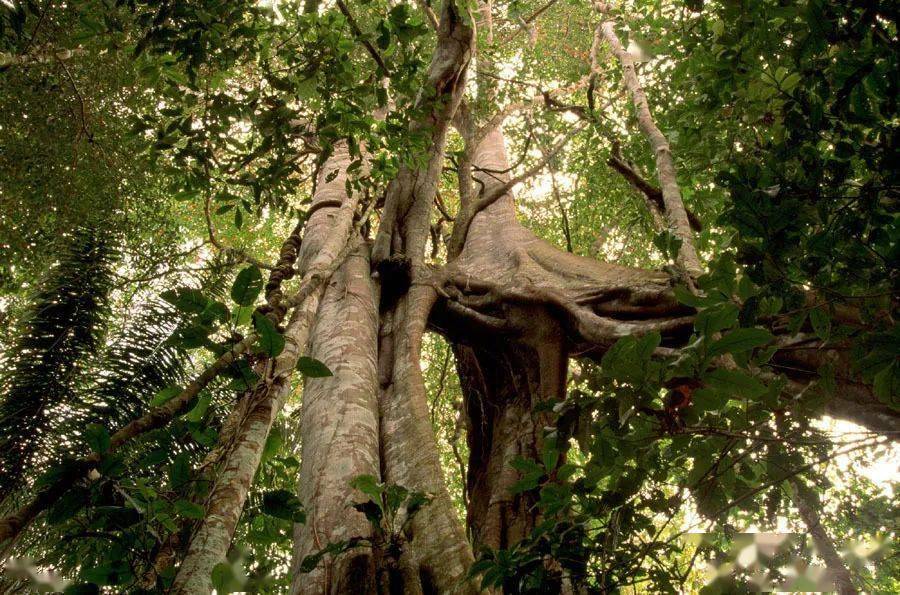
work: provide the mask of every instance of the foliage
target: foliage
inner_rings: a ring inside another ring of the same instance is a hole
[[[0,510],[6,515],[84,454],[99,457],[89,478],[76,482],[17,544],[7,578],[12,588],[66,588],[68,593],[167,589],[215,476],[209,465],[229,416],[258,379],[258,363],[283,352],[282,324],[258,305],[266,288],[264,267],[291,228],[305,219],[324,163],[340,141],[351,153],[347,188],[378,207],[401,164],[418,164],[431,142],[430,129],[410,131],[434,39],[421,6],[376,0],[348,5],[356,23],[332,3],[191,0],[172,2],[90,0],[76,3],[5,2],[0,9],[0,195],[0,388]],[[727,559],[749,528],[805,531],[794,504],[802,481],[832,536],[870,545],[845,552],[845,561],[870,591],[897,592],[896,515],[883,485],[869,482],[857,469],[897,454],[871,435],[830,433],[816,423],[842,377],[870,383],[884,407],[897,409],[900,380],[896,319],[898,215],[897,14],[890,2],[652,0],[617,4],[617,27],[641,56],[638,69],[656,118],[672,145],[685,202],[704,224],[696,242],[710,268],[695,291],[676,287],[678,301],[697,312],[693,329],[677,341],[653,333],[620,339],[598,362],[575,362],[566,401],[538,405],[553,416],[538,460],[518,459],[516,492],[532,500],[542,519],[526,541],[481,553],[471,572],[482,584],[511,592],[556,592],[571,584],[592,591],[737,592],[752,587],[751,571],[714,581],[698,570],[701,562]],[[516,0],[494,4],[494,34],[479,21],[478,53],[470,66],[470,110],[481,123],[509,104],[528,103],[503,124],[514,171],[532,166],[578,119],[589,125],[518,189],[520,218],[536,235],[574,253],[633,266],[671,270],[679,240],[657,227],[642,196],[606,164],[617,153],[653,184],[654,160],[622,89],[621,72],[602,44],[591,50],[597,17],[589,3]],[[301,440],[295,390],[270,435],[230,552],[212,573],[218,591],[282,592],[288,587],[293,525],[306,517],[295,491]],[[450,343],[428,335],[423,352],[424,378],[448,489],[463,518],[467,506],[465,416]],[[355,506],[371,523],[373,535],[330,544],[303,562],[304,570],[355,547],[376,548],[397,565],[411,520],[429,496],[362,476],[352,486],[367,498]],[[253,332],[258,340],[166,427],[112,450],[110,436],[130,420],[170,401],[205,367]],[[782,354],[814,340],[855,363],[823,365],[806,390],[789,392]],[[434,214],[430,261],[440,265],[446,255],[441,239],[458,207],[456,174],[462,141],[453,131],[439,197],[449,213]],[[322,362],[302,356],[296,382],[333,375]],[[808,543],[792,542],[793,552],[808,555]],[[852,468],[837,479],[834,460]],[[801,342],[784,346],[784,330]]]
[[[52,442],[52,435],[58,428],[58,419],[54,412],[74,408],[78,416],[78,403],[71,395],[87,362],[96,351],[101,340],[111,284],[110,270],[114,253],[109,240],[102,238],[97,228],[86,228],[78,231],[35,299],[29,318],[14,350],[4,353],[3,393],[0,408],[0,494],[4,497],[17,487],[25,475],[49,453],[45,450]]]

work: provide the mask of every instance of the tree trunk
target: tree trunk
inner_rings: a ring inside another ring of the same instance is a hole
[[[457,344],[454,349],[463,392],[470,454],[467,476],[467,491],[471,503],[467,512],[467,523],[473,540],[477,546],[506,549],[528,536],[539,518],[535,509],[536,495],[532,492],[515,494],[511,491],[520,476],[511,463],[517,458],[539,461],[543,440],[543,429],[551,424],[550,414],[535,412],[534,407],[546,399],[560,399],[564,397],[566,356],[558,331],[556,337],[548,337],[548,342],[532,344],[510,342],[505,345],[487,343],[474,347]]]
[[[412,134],[430,133],[431,145],[425,166],[416,169],[403,166],[388,190],[382,221],[373,249],[373,258],[382,288],[382,316],[379,334],[379,367],[383,477],[385,481],[432,494],[434,500],[416,514],[411,524],[410,559],[412,570],[404,573],[405,592],[477,592],[476,587],[464,580],[473,556],[444,484],[435,436],[430,421],[420,363],[421,341],[431,309],[437,296],[432,285],[432,272],[424,263],[425,248],[429,234],[430,214],[444,160],[444,148],[448,126],[462,98],[473,39],[472,26],[451,0],[443,3],[438,30],[438,40],[418,108],[428,116],[411,127]],[[403,273],[389,276],[383,273],[398,269]]]
[[[225,559],[251,484],[259,465],[269,432],[290,391],[292,374],[300,354],[308,339],[308,329],[318,301],[312,298],[294,311],[285,334],[286,345],[283,352],[274,360],[274,364],[250,395],[251,402],[247,413],[234,436],[232,448],[225,455],[223,468],[217,475],[207,503],[206,513],[190,542],[187,553],[177,573],[171,592],[178,594],[191,594],[208,593],[212,591],[211,575],[214,567]]]
[[[659,329],[671,340],[690,332],[689,310],[678,305],[671,296],[669,278],[664,274],[621,267],[570,254],[539,239],[517,222],[512,194],[507,193],[473,217],[460,256],[448,265],[447,299],[440,301],[430,321],[433,328],[453,341],[465,402],[470,455],[467,487],[470,499],[467,523],[476,544],[506,549],[530,533],[537,521],[533,494],[511,495],[510,490],[519,475],[509,464],[517,457],[539,459],[543,440],[542,429],[549,424],[549,416],[533,410],[543,399],[564,399],[567,361],[570,355],[598,357],[620,337]],[[508,181],[509,174],[485,174],[509,169],[502,133],[494,128],[467,151],[484,195]]]
[[[810,493],[808,488],[794,477],[790,482],[793,489],[793,501],[810,533],[817,551],[825,562],[829,577],[840,595],[855,595],[859,592],[854,585],[852,578],[843,560],[837,551],[831,538],[821,523],[819,515],[814,503],[815,495]]]
[[[326,378],[307,379],[304,389],[301,421],[302,459],[298,492],[306,510],[306,522],[295,526],[292,593],[310,594],[372,592],[375,573],[372,552],[367,548],[356,548],[335,559],[328,558],[310,573],[300,574],[297,569],[304,557],[320,550],[330,543],[371,535],[371,527],[364,515],[352,509],[351,505],[361,500],[351,491],[350,482],[354,477],[365,474],[380,477],[376,357],[377,314],[374,289],[371,282],[367,247],[362,247],[349,258],[333,278],[324,295],[312,333],[310,356],[328,365],[334,375]]]

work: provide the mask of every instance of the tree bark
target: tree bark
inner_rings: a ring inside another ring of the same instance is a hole
[[[337,178],[345,179],[350,158],[346,143],[338,143],[320,173],[320,178],[298,260],[298,267],[303,273],[298,301],[285,334],[286,345],[283,352],[271,362],[248,398],[245,414],[232,437],[223,437],[229,441],[222,455],[222,468],[207,500],[207,513],[192,537],[187,553],[176,575],[172,593],[210,593],[212,568],[225,558],[252,481],[258,467],[267,436],[290,390],[292,375],[301,354],[306,351],[310,328],[325,288],[322,286],[342,264],[348,243],[356,241],[353,220],[358,200],[356,195],[347,196],[342,180],[339,184]],[[327,180],[335,170],[338,174]]]
[[[307,380],[304,388],[301,418],[302,451],[299,494],[306,511],[306,523],[295,525],[292,593],[315,595],[326,593],[373,592],[375,572],[373,556],[369,548],[356,548],[336,558],[327,558],[311,573],[301,574],[297,571],[303,558],[320,550],[328,544],[356,537],[369,538],[373,529],[363,514],[352,509],[352,505],[363,500],[351,490],[350,483],[354,477],[365,474],[380,477],[380,470],[376,358],[377,311],[366,245],[354,253],[334,276],[323,297],[312,333],[310,356],[328,365],[334,376]]]
[[[477,546],[506,549],[528,536],[539,519],[535,505],[538,496],[532,492],[513,494],[511,490],[520,477],[512,464],[515,459],[539,460],[543,442],[543,430],[552,424],[551,414],[535,412],[535,407],[546,399],[564,398],[567,355],[558,341],[562,337],[558,332],[547,341],[531,345],[511,342],[505,345],[488,343],[475,347],[456,344],[454,350],[463,391],[470,455],[467,474],[467,491],[470,503],[467,513],[467,522],[472,539]],[[546,320],[547,330],[554,329],[554,322]]]
[[[670,279],[664,274],[612,265],[565,252],[534,236],[517,222],[513,195],[508,191],[473,217],[459,256],[448,264],[441,298],[430,319],[431,328],[447,336],[453,343],[464,396],[470,454],[467,487],[470,499],[467,523],[475,544],[507,549],[529,534],[538,520],[534,494],[511,495],[510,489],[520,476],[509,464],[517,457],[538,459],[543,445],[543,428],[549,425],[549,415],[533,411],[543,399],[564,399],[567,361],[570,356],[600,357],[619,337],[659,330],[671,341],[690,333],[690,310],[678,305],[671,295]],[[472,136],[460,164],[471,162],[482,195],[508,184],[510,174],[486,173],[509,170],[502,132],[496,127],[479,138]],[[478,200],[463,191],[463,200]]]
[[[234,436],[233,445],[224,458],[223,467],[217,475],[207,503],[206,514],[192,538],[186,555],[176,575],[171,592],[178,594],[208,593],[212,591],[211,573],[217,564],[224,561],[254,476],[259,465],[268,434],[290,390],[292,374],[302,349],[308,339],[308,329],[318,301],[311,299],[294,311],[285,334],[286,345],[282,353],[275,359],[271,368],[248,398],[252,399],[246,415]]]
[[[411,133],[430,132],[431,145],[425,166],[417,169],[404,166],[389,187],[382,220],[373,249],[373,258],[382,286],[382,319],[379,335],[379,367],[383,477],[385,481],[432,494],[434,500],[416,514],[411,524],[410,556],[413,572],[405,572],[404,591],[409,592],[477,592],[477,588],[464,580],[473,556],[444,484],[435,437],[430,422],[420,363],[421,340],[436,294],[432,284],[432,273],[424,262],[425,248],[429,232],[429,217],[444,159],[444,147],[448,126],[461,100],[473,41],[472,26],[452,1],[446,0],[442,6],[438,31],[438,41],[418,107],[429,117],[412,125]],[[380,274],[380,265],[389,259],[408,268],[409,278],[404,280],[390,279]]]

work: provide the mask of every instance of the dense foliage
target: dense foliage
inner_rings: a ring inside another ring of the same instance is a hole
[[[272,316],[267,280],[284,239],[306,220],[321,168],[339,142],[351,149],[347,186],[377,212],[361,228],[371,235],[389,184],[403,164],[420,163],[431,139],[427,127],[413,130],[434,37],[425,5],[389,2],[123,1],[47,2],[0,3],[0,367],[0,514],[9,514],[93,456],[92,473],[69,489],[19,539],[0,544],[2,591],[161,592],[169,587],[215,482],[218,440],[259,377],[257,364],[282,353],[284,325]],[[897,7],[890,1],[636,0],[615,6],[618,30],[634,53],[658,123],[672,145],[685,204],[698,221],[697,245],[709,268],[694,287],[676,286],[677,301],[696,312],[692,329],[677,341],[656,333],[622,338],[598,360],[571,360],[565,399],[536,405],[552,424],[542,430],[540,459],[516,458],[516,494],[530,499],[541,520],[521,543],[478,551],[470,576],[510,593],[542,593],[571,587],[589,592],[748,592],[764,583],[814,590],[819,570],[806,537],[787,540],[778,552],[737,563],[753,532],[807,533],[809,507],[832,538],[859,587],[871,592],[900,591],[896,553],[896,425],[886,436],[825,417],[842,379],[873,386],[879,413],[900,411],[900,332],[896,327],[900,220]],[[594,33],[599,18],[589,2],[494,2],[493,29],[479,28],[478,53],[470,65],[471,113],[483,120],[516,103],[503,127],[514,174],[545,161],[539,172],[517,184],[519,217],[535,234],[576,255],[678,274],[678,239],[658,227],[643,195],[607,163],[617,157],[651,181],[655,157],[638,129],[619,65]],[[287,592],[293,526],[306,520],[296,489],[302,435],[298,424],[303,379],[332,374],[321,362],[304,357],[288,403],[270,433],[229,555],[212,573],[218,592]],[[469,500],[463,396],[450,343],[436,334],[425,337],[423,373],[449,491],[463,520]],[[381,548],[397,564],[414,514],[430,503],[430,495],[363,475],[353,482],[375,535],[328,544],[300,564],[301,572],[350,548]],[[193,378],[252,334],[254,346],[195,396],[175,420],[116,449],[109,442],[119,428],[182,395]],[[459,212],[457,175],[464,139],[452,132],[432,223],[430,263],[446,261],[447,229]],[[812,349],[840,352],[797,386],[789,355]],[[577,124],[585,127],[558,149],[552,147]],[[469,19],[480,19],[478,3],[463,3]],[[734,570],[706,573],[703,562]]]

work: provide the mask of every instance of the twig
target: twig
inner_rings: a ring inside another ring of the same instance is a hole
[[[382,71],[382,76],[389,76],[389,71],[381,56],[372,44],[366,39],[349,9],[346,5],[343,0],[336,0],[336,3],[340,10],[347,20],[348,23],[354,36],[364,47]]]

